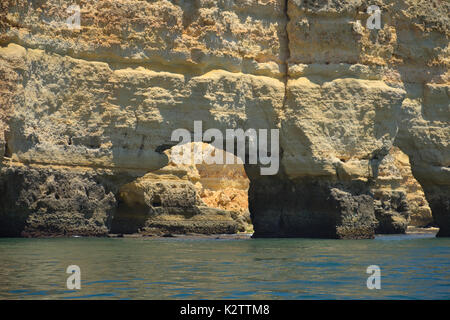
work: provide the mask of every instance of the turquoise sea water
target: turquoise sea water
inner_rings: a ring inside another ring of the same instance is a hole
[[[141,238],[136,239],[116,238],[0,239],[0,299],[352,299],[450,299],[450,238],[436,238],[432,235],[403,235],[399,236],[383,236],[373,240],[262,239],[218,239],[166,238],[161,239]],[[67,290],[66,285],[68,265],[78,265],[81,269],[81,290]],[[366,270],[369,265],[378,265],[381,269],[381,290],[369,290],[366,285],[367,276]]]

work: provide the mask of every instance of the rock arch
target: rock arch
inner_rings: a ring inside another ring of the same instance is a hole
[[[215,128],[223,132],[229,128],[280,129],[280,171],[275,176],[260,176],[258,166],[246,164],[245,169],[250,180],[249,205],[257,236],[312,236],[338,238],[371,238],[376,225],[371,188],[377,177],[379,165],[395,144],[409,157],[413,174],[422,186],[442,236],[449,236],[449,158],[449,76],[448,71],[449,3],[442,1],[379,0],[383,21],[381,30],[368,30],[362,22],[367,19],[366,6],[359,1],[342,0],[311,2],[277,0],[265,1],[247,1],[239,8],[227,2],[200,6],[191,12],[175,1],[136,1],[124,7],[112,0],[101,6],[87,1],[82,11],[90,14],[79,32],[55,29],[40,18],[44,9],[64,17],[64,9],[55,2],[37,3],[24,2],[20,9],[10,2],[3,5],[0,17],[0,143],[1,177],[0,235],[19,235],[28,227],[28,235],[38,233],[104,235],[110,230],[112,212],[117,208],[120,187],[168,165],[168,158],[161,151],[171,144],[170,137],[173,130],[183,128],[193,132],[194,121],[203,121],[204,129]],[[105,29],[109,18],[117,21],[117,28]]]
[[[234,233],[253,230],[248,210],[248,179],[245,173],[243,164],[237,163],[237,157],[233,156],[234,164],[216,164],[196,163],[191,155],[200,150],[228,155],[225,151],[200,142],[194,142],[185,144],[185,151],[189,150],[190,158],[188,163],[177,163],[174,159],[175,148],[165,148],[164,154],[169,158],[168,164],[159,170],[153,171],[135,180],[120,187],[118,194],[119,205],[112,221],[111,232],[117,234],[138,233],[143,235],[194,234],[217,234]]]

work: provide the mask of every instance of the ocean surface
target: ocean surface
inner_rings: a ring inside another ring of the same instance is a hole
[[[435,238],[433,234],[380,236],[373,240],[264,239],[136,238],[68,238],[46,239],[0,239],[0,299],[450,299],[450,238]],[[66,272],[68,265],[78,265],[81,271],[81,290],[67,290],[66,281],[69,276]],[[381,289],[368,289],[366,283],[369,276],[366,272],[369,265],[378,265],[381,270]]]

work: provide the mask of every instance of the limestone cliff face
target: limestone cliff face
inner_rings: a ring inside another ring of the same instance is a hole
[[[343,0],[319,1],[276,0],[186,1],[139,1],[133,0],[77,1],[81,9],[81,30],[69,30],[64,25],[70,1],[19,1],[2,1],[0,17],[0,137],[2,199],[0,217],[3,235],[19,235],[24,232],[71,234],[64,227],[73,222],[75,233],[104,234],[114,226],[127,224],[122,208],[121,192],[135,190],[129,184],[137,183],[144,192],[136,204],[152,204],[143,194],[168,193],[152,182],[144,183],[140,179],[169,165],[169,157],[162,151],[174,144],[170,139],[173,129],[184,128],[193,131],[194,120],[201,120],[204,128],[280,129],[280,172],[274,176],[261,176],[257,165],[245,165],[250,180],[249,207],[256,236],[303,236],[345,238],[372,238],[381,215],[392,210],[392,205],[380,205],[376,193],[383,160],[396,145],[409,157],[412,174],[422,187],[441,237],[450,235],[450,146],[449,67],[450,5],[446,1],[378,0],[371,2],[381,8],[382,25],[380,30],[366,28],[368,2]],[[394,214],[403,212],[400,194],[387,202],[395,204]],[[173,195],[169,208],[184,208]],[[150,230],[166,227],[145,221],[144,225]],[[79,218],[73,220],[52,218],[71,214]],[[190,193],[190,186],[180,185],[181,194]],[[80,208],[77,195],[88,202]],[[103,203],[94,209],[89,201]],[[44,221],[61,221],[52,227]],[[40,187],[45,180],[51,190]],[[73,179],[81,183],[73,185],[67,182]],[[159,213],[168,214],[163,205]],[[62,198],[70,198],[61,206]],[[77,228],[81,225],[98,227]]]
[[[393,147],[388,154],[382,161],[379,168],[379,172],[374,191],[375,202],[380,208],[379,212],[381,216],[387,216],[388,220],[397,220],[396,223],[389,222],[387,226],[380,223],[379,228],[393,228],[396,224],[397,228],[405,230],[408,225],[417,226],[426,226],[433,223],[432,214],[422,188],[412,174],[409,159],[398,147]],[[391,210],[386,210],[387,205],[391,207]]]

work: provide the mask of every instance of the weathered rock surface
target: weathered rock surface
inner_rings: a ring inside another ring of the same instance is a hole
[[[284,155],[282,161],[288,176],[325,176],[352,184],[356,181],[367,181],[369,185],[378,179],[380,163],[394,145],[399,146],[410,158],[413,174],[422,186],[436,222],[441,228],[439,236],[448,235],[450,182],[449,79],[449,4],[437,1],[374,1],[382,10],[382,30],[370,30],[365,27],[367,5],[361,1],[321,1],[317,2],[289,1],[289,22],[287,26],[290,52],[287,88],[287,107],[284,114],[287,124],[283,125]]]
[[[431,210],[426,199],[421,186],[413,176],[408,156],[401,151],[398,147],[393,147],[380,164],[375,187],[373,189],[375,199],[386,204],[382,199],[391,198],[396,199],[403,198],[407,206],[407,211],[405,205],[401,206],[395,204],[394,208],[403,208],[402,213],[394,210],[389,211],[394,213],[397,219],[402,221],[403,226],[400,230],[406,230],[406,225],[421,227],[427,226],[433,224],[433,220]],[[398,228],[387,228],[393,230],[398,230]],[[384,210],[381,215],[389,212]]]
[[[251,180],[249,195],[249,206],[256,237],[281,237],[342,238],[346,239],[373,238],[376,224],[373,199],[369,194],[365,194],[365,186],[361,184],[348,185],[337,182],[331,183],[325,179],[302,178],[296,181],[292,181],[279,177],[280,181],[270,178]]]
[[[172,149],[168,150],[164,152],[169,159],[168,165],[157,172],[170,172],[179,176],[185,176],[195,187],[199,201],[210,207],[237,212],[241,214],[248,215],[248,196],[249,180],[244,169],[244,165],[238,162],[238,157],[221,149],[217,149],[212,145],[200,142],[193,142],[187,144],[193,155],[196,150],[195,146],[203,152],[215,155],[220,152],[222,159],[231,158],[234,163],[226,164],[207,164],[204,162],[195,164],[193,156],[190,164],[179,164],[174,162],[171,155]]]
[[[195,179],[193,174],[189,179],[194,183],[200,199],[206,206],[233,212],[237,216],[239,221],[247,232],[253,232],[248,205],[248,198],[249,180],[245,171],[243,164],[239,163],[237,157],[225,151],[215,148],[211,145],[203,144],[204,148],[208,149],[208,153],[213,148],[212,154],[222,153],[222,159],[233,158],[234,164],[210,164],[202,163],[193,165],[193,171],[197,173]]]
[[[78,171],[67,169],[59,169],[44,167],[31,167],[23,166],[11,166],[2,168],[0,179],[0,202],[1,206],[0,213],[0,235],[5,236],[68,236],[72,235],[91,236],[103,236],[107,234],[116,204],[116,200],[113,193],[105,188],[108,184],[99,174],[86,171]]]
[[[450,136],[449,71],[450,3],[443,1],[373,0],[382,10],[382,25],[380,30],[366,28],[367,2],[345,0],[317,1],[281,0],[189,1],[81,0],[81,30],[71,30],[64,25],[69,1],[2,1],[0,17],[0,149],[2,172],[0,235],[37,234],[106,234],[114,223],[117,228],[136,228],[118,224],[123,198],[155,211],[159,222],[146,218],[141,227],[152,232],[181,230],[173,220],[176,212],[202,206],[190,202],[195,188],[185,182],[177,182],[177,193],[150,180],[137,187],[136,180],[167,166],[170,160],[163,151],[175,143],[170,139],[173,129],[184,128],[193,132],[194,120],[202,120],[204,132],[208,128],[280,129],[281,169],[276,176],[261,176],[256,165],[245,165],[250,180],[249,205],[256,236],[298,236],[344,238],[371,238],[377,228],[376,215],[386,229],[394,227],[395,232],[403,230],[405,217],[398,190],[376,197],[383,160],[396,145],[409,157],[412,174],[422,187],[441,237],[450,235]],[[234,221],[233,217],[208,208],[206,214],[195,212],[200,220],[226,216],[226,223],[206,230],[236,230],[226,224]],[[59,200],[38,191],[41,184],[58,190]],[[158,192],[163,195],[159,209],[154,210],[155,196]],[[200,224],[192,222],[191,232],[204,232]],[[128,190],[129,198],[120,196]]]
[[[111,226],[111,232],[116,234],[139,233],[146,235],[184,234],[189,233],[212,234],[219,234],[234,233],[245,230],[245,221],[238,213],[205,206],[199,197],[197,189],[194,184],[190,181],[186,171],[181,170],[177,167],[168,166],[157,171],[146,175],[122,186],[119,191],[119,204]]]
[[[375,200],[374,204],[375,208],[375,216],[378,222],[375,232],[381,234],[388,234],[405,233],[409,223],[409,209],[405,194],[400,191],[393,191],[387,192],[379,191],[375,193]]]

